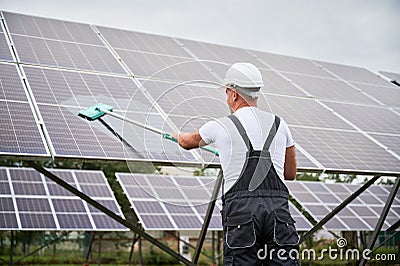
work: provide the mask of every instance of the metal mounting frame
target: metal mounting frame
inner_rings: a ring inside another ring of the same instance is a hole
[[[148,241],[170,255],[186,265],[196,265],[169,247],[148,234],[143,230],[138,228],[138,226],[114,213],[114,212],[110,210],[69,184],[54,174],[50,172],[40,165],[34,162],[29,161],[25,162],[34,169],[58,184],[80,198],[99,210],[114,220],[130,229],[142,238]]]

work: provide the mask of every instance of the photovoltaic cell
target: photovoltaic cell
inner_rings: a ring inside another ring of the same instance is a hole
[[[59,20],[12,13],[2,11],[9,29],[11,33],[50,39],[58,39],[64,41],[82,43],[97,45],[102,45],[102,43],[96,34],[89,25],[80,23],[63,21]]]
[[[23,86],[15,65],[0,63],[0,124],[3,125],[0,130],[0,134],[2,137],[0,143],[0,153],[5,155],[10,154],[42,156],[49,156],[44,140],[34,117]]]
[[[205,216],[214,185],[215,177],[174,176],[156,175],[144,175],[124,173],[116,173],[116,177],[130,201],[132,206],[146,230],[200,230]],[[220,213],[221,207],[221,201],[217,200],[209,227],[210,230],[222,230],[222,225]],[[297,227],[298,230],[308,230],[313,226],[301,215],[290,202],[289,206],[295,220],[298,222]],[[166,191],[165,195],[153,194],[153,196],[142,196],[153,190],[157,193],[161,191],[164,187]],[[146,192],[141,195],[136,192],[141,190]],[[171,196],[171,194],[177,194],[178,192],[180,196]],[[133,192],[132,188],[138,189]],[[151,188],[147,187],[150,183]],[[139,181],[140,183],[134,181]]]
[[[70,193],[61,192],[66,190],[59,185],[48,179],[35,170],[28,168],[0,168],[0,173],[8,178],[11,182],[12,190],[10,189],[8,194],[2,194],[0,198],[0,230],[8,230],[12,229],[23,230],[99,230],[103,231],[116,230],[127,230],[127,228],[119,224],[109,217],[105,215],[76,196]],[[123,216],[121,211],[103,173],[99,171],[65,170],[50,170],[57,176],[83,192],[82,187],[88,186],[107,187],[107,190],[98,190],[92,198],[107,208],[119,215]],[[18,223],[16,214],[19,216],[20,223]],[[0,180],[1,183],[8,184],[4,181]],[[54,189],[56,185],[60,189]]]
[[[368,231],[373,231],[384,206],[390,191],[383,186],[373,185],[364,192],[336,215],[333,220],[327,223],[324,227],[329,230],[353,231],[357,230]],[[340,184],[333,184],[318,182],[286,182],[289,188],[290,193],[315,219],[320,220],[336,208],[344,200],[360,188],[360,185]],[[400,215],[392,210],[400,206],[400,202],[396,201],[400,199],[400,194],[395,200],[389,213],[383,228],[387,228],[394,223],[393,221],[400,219]],[[332,201],[326,196],[331,194],[331,197],[340,198],[341,201]]]
[[[8,47],[8,44],[5,35],[2,31],[1,26],[0,28],[0,48],[1,46],[0,53],[0,61],[14,61],[10,51]]]
[[[219,80],[208,70],[196,60],[186,58],[161,55],[118,49],[115,49],[117,53],[133,73],[135,77],[142,78],[149,78],[157,80],[159,79],[163,80],[185,82],[196,80],[202,80],[215,83],[219,83]]]
[[[375,101],[368,97],[363,94],[355,88],[338,79],[331,79],[291,74],[285,74],[287,77],[303,89],[312,95],[317,99],[324,99],[331,100],[354,103],[359,103],[377,105]]]
[[[400,116],[396,114],[387,108],[356,105],[345,104],[337,103],[332,103],[328,102],[325,104],[354,124],[365,132],[384,133],[398,134],[400,131]]]
[[[333,73],[337,76],[344,80],[349,81],[364,83],[377,85],[388,86],[388,82],[376,75],[364,68],[344,65],[318,61],[317,63],[321,65],[324,68]]]
[[[387,147],[398,155],[400,155],[400,134],[396,135],[390,135],[374,134],[370,134],[373,138]]]
[[[398,172],[398,159],[360,133],[348,131],[330,130],[317,129],[296,127],[292,126],[291,131],[297,143],[311,154],[327,169],[342,169],[362,171],[379,171]],[[359,156],[361,154],[364,156]]]
[[[249,62],[255,65],[259,68],[268,68],[263,64],[255,59],[255,57],[249,53],[244,49],[226,46],[208,43],[188,40],[182,39],[178,39],[181,43],[191,51],[196,57],[200,59],[221,62],[221,68],[216,68],[213,66],[217,66],[220,64],[209,64],[214,71],[218,74],[220,78],[223,78],[225,73],[227,69],[222,66],[226,65],[228,68],[228,65],[238,62]]]
[[[271,67],[271,68],[280,72],[287,72],[292,73],[309,75],[313,76],[326,77],[330,78],[332,75],[322,69],[311,61],[311,60],[293,57],[262,52],[254,52],[260,59]]]
[[[125,75],[126,73],[100,39],[90,25],[78,23],[61,21],[57,20],[3,12],[9,29],[20,60],[25,63],[36,64],[50,66],[103,72],[116,73]]]
[[[382,86],[378,86],[369,84],[353,83],[353,85],[360,89],[364,92],[381,102],[387,106],[400,107],[400,103],[398,99],[400,99],[400,88],[399,88],[392,84],[389,88],[390,83],[387,84],[389,85],[384,87]]]
[[[96,26],[96,27],[105,38],[109,42],[111,46],[118,49],[122,49],[152,53],[164,55],[183,57],[191,58],[191,56],[170,37],[138,32],[129,31],[125,30]]]
[[[38,103],[40,111],[44,121],[57,156],[64,156],[80,158],[99,158],[141,160],[152,160],[194,161],[193,156],[187,152],[183,152],[173,143],[167,140],[163,140],[159,135],[146,131],[139,127],[124,123],[116,118],[105,117],[103,121],[122,136],[132,147],[125,145],[99,121],[90,122],[78,117],[77,113],[83,109],[101,102],[112,106],[117,110],[130,111],[126,113],[119,113],[133,120],[142,122],[158,128],[165,128],[166,133],[173,131],[164,124],[164,119],[155,113],[150,103],[131,79],[127,78],[106,76],[106,75],[89,74],[24,66],[24,70],[29,80],[29,84]]]
[[[304,97],[307,95],[299,89],[295,87],[292,83],[283,78],[283,77],[272,71],[266,70],[261,70],[262,78],[263,76],[264,85],[261,89],[261,93],[265,93],[282,95],[295,96],[300,96]]]
[[[31,64],[46,66],[84,70],[121,74],[125,75],[126,73],[113,56],[105,46],[98,46],[76,43],[72,43],[26,36],[12,35],[13,42],[17,50],[17,53],[21,62]]]
[[[283,118],[290,126],[293,125],[326,128],[347,129],[352,129],[351,127],[331,112],[312,99],[308,99],[273,95],[265,95],[268,105],[269,111]]]

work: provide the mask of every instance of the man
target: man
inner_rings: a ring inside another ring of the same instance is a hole
[[[257,102],[260,89],[263,85],[261,73],[255,66],[249,63],[235,63],[227,70],[224,81],[224,87],[226,91],[227,103],[232,114],[227,117],[208,122],[197,131],[192,133],[179,133],[178,138],[179,145],[186,149],[196,148],[207,144],[214,143],[219,152],[222,169],[224,174],[223,193],[222,199],[223,203],[222,215],[224,230],[224,265],[299,265],[297,257],[299,239],[291,216],[288,207],[288,191],[281,179],[292,180],[296,177],[296,162],[294,144],[291,134],[287,125],[282,119],[257,108]]]

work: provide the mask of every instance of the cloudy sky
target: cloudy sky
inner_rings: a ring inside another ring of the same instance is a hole
[[[397,26],[400,20],[400,1],[396,0],[261,0],[254,1],[234,0],[204,0],[200,1],[178,0],[148,0],[144,1],[130,0],[68,0],[63,1],[53,0],[0,0],[0,10],[2,10],[94,24],[203,41],[259,50],[263,51],[364,67],[376,73],[381,70],[400,72],[400,32]]]

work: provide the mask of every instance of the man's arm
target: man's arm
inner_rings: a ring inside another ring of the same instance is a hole
[[[201,137],[198,130],[194,132],[190,133],[179,133],[177,137],[176,137],[180,146],[185,149],[187,150],[200,147],[206,145],[206,144]]]
[[[284,179],[287,180],[294,180],[296,177],[296,172],[297,168],[296,161],[295,149],[294,144],[293,146],[286,148],[285,160],[284,167]]]

